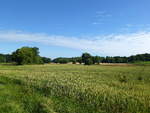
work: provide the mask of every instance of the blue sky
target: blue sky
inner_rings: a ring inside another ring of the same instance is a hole
[[[150,52],[150,1],[148,0],[0,0],[0,53],[10,53],[23,46],[35,46],[40,48],[40,55],[53,58],[61,56],[61,57],[65,57],[80,56],[84,52],[89,52],[94,55],[107,56],[117,56],[115,55],[128,56],[134,54]]]

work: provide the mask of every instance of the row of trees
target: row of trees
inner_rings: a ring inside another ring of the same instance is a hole
[[[128,63],[140,61],[150,61],[150,54],[146,53],[147,54],[140,54],[128,57],[122,57],[118,56],[112,57],[106,56],[108,57],[93,56],[88,53],[83,53],[81,57],[64,58],[60,57],[55,59],[51,61],[51,59],[46,57],[41,57],[39,54],[39,48],[35,47],[23,47],[19,49],[18,49],[10,55],[9,54],[3,55],[5,54],[0,54],[0,62],[6,63],[11,62],[15,62],[19,65],[28,64],[37,64],[50,63],[50,62],[63,64],[71,62],[74,64],[79,63],[84,63],[86,65],[96,64],[103,63]]]
[[[82,62],[82,57],[77,57],[67,58],[59,57],[51,61],[54,63],[58,63],[63,64],[71,62],[74,64],[78,63],[77,62],[81,64]]]
[[[146,53],[144,54],[140,54],[128,57],[124,57],[116,56],[112,57],[106,56],[108,57],[93,56],[88,53],[83,53],[81,57],[65,58],[57,58],[52,61],[55,63],[67,63],[71,62],[75,63],[77,62],[81,64],[82,63],[84,63],[86,65],[96,64],[103,63],[131,63],[141,61],[150,61],[150,54]]]
[[[7,63],[12,62],[12,55],[6,54],[0,54],[0,63]]]

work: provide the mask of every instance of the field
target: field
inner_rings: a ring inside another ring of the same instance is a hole
[[[100,65],[86,66],[82,65],[62,64],[33,65],[17,66],[1,64],[0,67],[0,113],[150,113],[150,65]]]

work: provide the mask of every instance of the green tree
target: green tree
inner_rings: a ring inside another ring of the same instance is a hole
[[[18,65],[29,64],[38,64],[43,63],[43,62],[40,56],[39,55],[39,49],[35,47],[31,48],[32,47],[23,47],[19,49],[18,49],[14,52],[12,53],[13,59]]]
[[[73,59],[72,62],[74,64],[76,64],[77,60],[76,62],[76,59]]]
[[[81,65],[82,61],[82,57],[77,57],[77,63],[78,61]]]
[[[0,63],[2,63],[6,62],[6,59],[4,55],[2,54],[0,54]]]
[[[51,59],[46,57],[42,57],[43,64],[44,63],[50,63],[51,61]]]
[[[54,64],[55,63],[65,64],[69,62],[70,61],[69,58],[64,58],[60,57],[53,60]]]
[[[88,53],[83,53],[82,56],[82,61],[85,65],[89,65],[93,64],[92,56]]]
[[[93,64],[99,64],[101,61],[102,60],[101,57],[97,56],[93,56],[92,58],[93,62]]]

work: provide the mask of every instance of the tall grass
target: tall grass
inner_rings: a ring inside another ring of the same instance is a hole
[[[1,108],[0,106],[0,111],[4,111],[2,113],[64,113],[149,113],[150,111],[150,66],[98,66],[100,65],[93,66],[71,65],[49,65],[11,66],[0,66],[0,92],[1,98],[3,100],[0,104]],[[10,99],[5,95],[9,95],[13,99]],[[8,110],[7,106],[11,106]],[[140,76],[143,79],[139,79]],[[4,100],[8,99],[8,102]],[[8,111],[5,111],[6,107]],[[15,112],[11,111],[16,110]],[[11,103],[11,105],[8,104]]]

